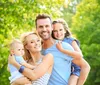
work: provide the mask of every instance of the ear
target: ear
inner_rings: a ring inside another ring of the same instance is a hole
[[[11,50],[10,53],[13,54],[14,54],[14,50]]]
[[[28,46],[26,44],[25,48],[28,50]]]

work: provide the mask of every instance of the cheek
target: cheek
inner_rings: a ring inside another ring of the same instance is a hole
[[[30,43],[29,45],[27,45],[24,47],[28,50],[32,47]]]
[[[54,37],[57,37],[57,33],[55,32],[53,33]]]

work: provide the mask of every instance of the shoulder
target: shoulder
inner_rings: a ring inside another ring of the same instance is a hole
[[[69,37],[65,39],[69,41],[70,41],[70,42],[75,40],[75,38],[73,37]]]
[[[53,63],[53,55],[50,53],[46,54],[43,58],[43,62],[52,63]]]
[[[62,43],[63,48],[69,50],[73,50],[73,48],[69,43],[63,42]]]
[[[78,41],[79,40],[73,37],[67,37],[69,38],[64,38],[64,40],[62,41],[67,42],[68,42],[71,46],[73,42],[76,42],[79,46],[80,44],[80,42]]]
[[[74,38],[73,37],[72,43],[75,42],[79,47],[80,45],[80,43],[78,39]]]
[[[44,59],[53,59],[53,55],[50,53],[46,54],[43,58]]]

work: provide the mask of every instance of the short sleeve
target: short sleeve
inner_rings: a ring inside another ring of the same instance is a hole
[[[72,44],[73,43],[71,42],[76,41],[77,44],[80,48],[80,42],[76,39],[71,37],[69,38],[64,38],[64,40],[62,41],[69,43],[71,46]]]
[[[21,64],[21,63],[26,62],[23,58],[22,56],[16,56],[15,58],[17,62]]]

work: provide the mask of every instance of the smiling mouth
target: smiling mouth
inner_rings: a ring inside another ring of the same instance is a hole
[[[33,47],[36,48],[40,48],[42,46],[38,45],[40,46]]]

